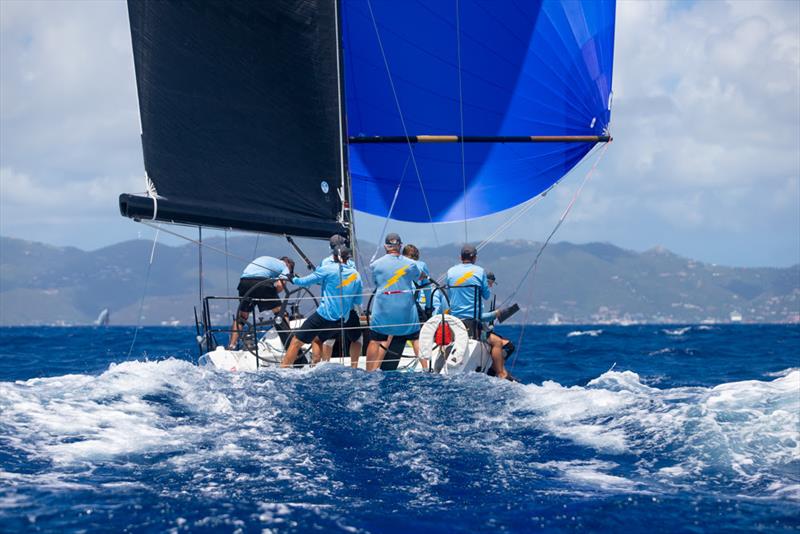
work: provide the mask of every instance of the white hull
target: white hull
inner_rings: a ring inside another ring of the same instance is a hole
[[[453,318],[448,318],[447,322],[454,330],[454,342],[447,352],[433,350],[430,340],[439,323],[437,315],[424,325],[420,337],[423,358],[432,360],[433,372],[448,375],[477,372],[487,373],[491,365],[490,349],[485,343],[467,338],[466,331],[461,322]],[[229,371],[251,371],[278,367],[284,355],[284,346],[276,331],[271,328],[258,342],[258,358],[249,350],[228,350],[221,346],[201,356],[198,365]],[[424,372],[420,359],[416,357],[409,341],[405,347],[397,371],[402,372]],[[332,358],[329,363],[351,366],[350,357],[345,358]],[[366,369],[366,357],[362,356],[358,363],[358,369]],[[296,329],[301,321],[297,321],[292,327]]]

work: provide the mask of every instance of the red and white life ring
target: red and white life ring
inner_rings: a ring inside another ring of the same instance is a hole
[[[443,315],[438,314],[431,317],[421,328],[419,338],[420,354],[422,358],[427,359],[431,362],[431,368],[436,371],[441,371],[444,366],[451,367],[457,367],[463,362],[469,341],[469,337],[466,327],[460,319],[448,314]]]

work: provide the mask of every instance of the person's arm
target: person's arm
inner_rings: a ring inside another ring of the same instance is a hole
[[[497,310],[493,310],[491,311],[485,312],[481,314],[481,321],[484,322],[489,322],[495,319],[497,315]]]
[[[308,275],[303,277],[299,277],[295,276],[292,280],[292,283],[300,287],[306,287],[317,284],[321,284],[324,278],[324,275],[319,268]]]
[[[422,271],[418,264],[416,262],[412,262],[410,269],[410,273],[413,284],[417,281],[422,279],[423,276]]]
[[[484,300],[488,300],[491,296],[491,291],[488,284],[488,281],[485,270],[482,275],[481,284],[481,295]]]
[[[422,274],[419,279],[424,281],[419,285],[423,286],[426,286],[431,284],[430,279],[430,274],[429,269],[426,263],[421,263],[421,267]]]
[[[444,300],[441,290],[435,292],[433,298],[432,297],[433,303],[433,315],[438,314],[442,312],[442,308]]]

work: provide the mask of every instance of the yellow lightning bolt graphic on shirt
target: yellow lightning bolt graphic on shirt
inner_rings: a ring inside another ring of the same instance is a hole
[[[348,286],[357,280],[358,276],[358,273],[353,273],[346,278],[347,279],[342,280],[340,284],[336,287],[338,288],[342,288]]]
[[[468,280],[472,276],[474,272],[473,270],[469,270],[461,276],[454,282],[453,286],[458,286],[462,284]]]
[[[387,282],[383,288],[385,290],[396,284],[400,280],[410,267],[410,265],[406,265],[396,270],[394,274]]]

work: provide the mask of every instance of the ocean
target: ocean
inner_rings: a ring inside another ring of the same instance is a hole
[[[368,373],[330,364],[302,371],[219,372],[197,367],[193,328],[143,328],[129,357],[133,328],[0,328],[0,531],[445,532],[610,531],[640,532],[795,531],[800,527],[800,329],[799,325],[649,326],[528,326],[512,370],[522,383],[510,383],[477,374],[450,378],[426,374]],[[516,342],[520,327],[500,329]]]

